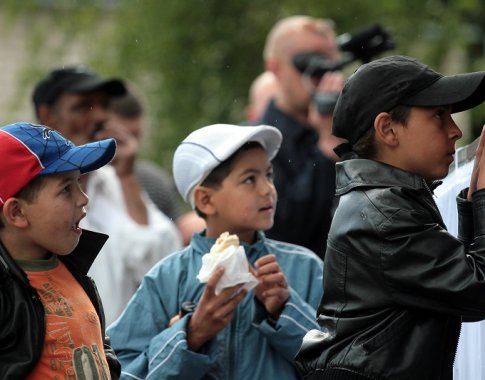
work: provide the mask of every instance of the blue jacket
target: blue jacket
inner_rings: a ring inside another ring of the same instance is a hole
[[[163,259],[148,272],[141,285],[121,316],[108,330],[112,345],[122,365],[122,379],[252,379],[299,379],[293,360],[307,331],[318,327],[316,320],[316,308],[322,297],[323,263],[314,253],[302,247],[267,239],[260,232],[256,243],[244,246],[249,261],[252,266],[258,258],[270,253],[274,254],[287,279],[290,290],[290,297],[282,313],[277,321],[270,320],[263,307],[251,293],[241,302],[230,324],[197,353],[188,349],[186,338],[186,327],[191,314],[167,328],[170,319],[179,312],[181,303],[185,301],[198,302],[205,288],[196,278],[201,266],[202,256],[209,251],[216,239],[205,237],[203,233],[194,235],[188,247]]]

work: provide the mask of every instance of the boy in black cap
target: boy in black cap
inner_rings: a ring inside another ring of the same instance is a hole
[[[457,198],[460,223],[458,240],[448,233],[433,198],[436,181],[446,176],[455,151],[455,143],[462,135],[450,114],[472,108],[485,100],[485,71],[444,77],[411,57],[394,56],[380,59],[362,66],[349,78],[338,101],[334,115],[333,133],[349,141],[340,152],[350,159],[337,163],[336,173],[337,189],[340,201],[331,226],[325,258],[324,295],[318,310],[318,320],[323,332],[313,331],[308,334],[296,359],[300,370],[306,379],[450,379],[462,320],[479,320],[485,317],[485,174],[479,169],[485,165],[483,132],[477,153],[475,166],[469,188],[462,191]]]
[[[114,138],[77,146],[52,129],[28,123],[16,123],[0,128],[0,262],[0,379],[84,379],[88,378],[117,379],[120,373],[120,366],[104,336],[105,325],[102,305],[92,280],[86,273],[106,240],[106,235],[84,230],[78,225],[86,215],[88,198],[79,185],[80,176],[106,165],[115,155],[116,144]]]

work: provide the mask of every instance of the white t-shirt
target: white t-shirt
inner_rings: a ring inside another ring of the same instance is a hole
[[[478,380],[485,379],[485,336],[485,321],[469,323],[463,323],[453,370],[454,380]],[[457,237],[458,227],[458,214],[457,210],[456,197],[461,190],[468,187],[474,163],[473,160],[460,164],[443,180],[443,184],[435,190],[436,202],[449,232]]]
[[[181,245],[180,235],[175,224],[152,203],[147,195],[143,194],[148,213],[149,224],[141,225],[132,220],[128,213],[125,203],[121,185],[113,167],[108,165],[89,174],[86,194],[90,197],[87,207],[87,216],[81,222],[81,227],[110,235],[109,238],[94,262],[88,274],[93,277],[99,292],[103,304],[107,325],[111,324],[120,314],[138,287],[145,273],[158,261],[169,254],[180,249]]]

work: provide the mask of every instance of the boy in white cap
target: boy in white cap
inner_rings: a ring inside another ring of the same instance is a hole
[[[476,164],[469,188],[460,193],[457,197],[460,223],[458,239],[448,233],[433,198],[433,190],[447,174],[455,151],[455,143],[463,135],[450,114],[475,107],[485,100],[485,72],[444,76],[412,58],[403,56],[392,56],[379,59],[362,66],[347,80],[334,112],[333,134],[349,141],[341,151],[348,159],[336,165],[337,194],[341,198],[330,229],[325,258],[324,296],[318,310],[318,321],[322,330],[309,333],[296,360],[305,379],[453,379],[452,369],[462,321],[485,319],[485,177],[484,132],[476,156]]]
[[[16,123],[0,128],[0,372],[0,379],[90,378],[119,378],[120,366],[104,335],[105,330],[103,309],[93,282],[86,274],[97,254],[107,239],[106,235],[81,230],[79,223],[86,215],[87,196],[80,188],[79,179],[82,174],[98,169],[112,160],[116,149],[115,140],[109,139],[77,146],[52,129],[27,123]]]
[[[272,227],[277,195],[274,187],[271,160],[279,149],[282,137],[276,128],[268,126],[242,126],[217,124],[201,128],[191,133],[179,146],[174,154],[173,173],[177,187],[183,197],[206,220],[207,229],[193,237],[188,247],[164,259],[147,274],[137,292],[121,316],[109,329],[113,346],[122,364],[122,374],[129,378],[197,379],[204,378],[231,379],[298,379],[293,359],[306,332],[318,326],[315,320],[315,308],[322,295],[322,262],[314,253],[303,247],[267,239],[262,231]],[[259,284],[249,293],[242,283],[217,291],[217,285],[223,278],[224,270],[219,266],[205,285],[197,279],[204,254],[208,253],[218,237],[225,232],[236,235],[244,248],[249,265]],[[190,301],[196,308],[178,315],[184,301]]]

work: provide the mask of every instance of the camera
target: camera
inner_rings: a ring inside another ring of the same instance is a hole
[[[343,58],[339,61],[333,61],[329,59],[323,54],[315,52],[309,52],[297,54],[293,57],[293,66],[303,75],[314,78],[320,78],[327,72],[341,70],[346,66],[354,62],[359,60],[363,63],[369,62],[377,55],[381,53],[395,48],[395,44],[389,33],[377,24],[359,31],[353,34],[345,33],[337,37],[337,43],[340,51],[344,53]],[[332,112],[337,100],[339,94],[324,93],[315,91],[313,99],[317,106],[319,112],[323,114]]]

